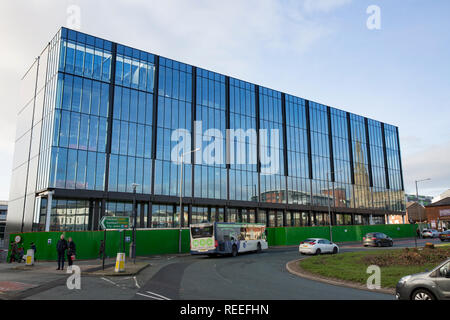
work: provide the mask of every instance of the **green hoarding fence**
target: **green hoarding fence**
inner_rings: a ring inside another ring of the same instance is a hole
[[[25,254],[30,247],[30,243],[35,242],[37,249],[36,260],[57,260],[56,244],[62,233],[67,240],[71,236],[77,247],[76,259],[93,259],[98,258],[100,242],[104,237],[104,231],[87,231],[85,232],[42,232],[18,233],[10,235],[10,243],[19,234],[22,239],[20,244],[24,249]],[[178,253],[178,245],[179,229],[150,229],[150,230],[136,230],[136,252],[138,256],[145,256],[161,254],[171,254]],[[359,226],[333,226],[333,242],[345,242],[362,241],[362,237],[369,232],[382,232],[394,238],[410,238],[416,235],[417,225],[381,225]],[[280,227],[267,229],[267,239],[270,246],[297,245],[304,239],[312,237],[329,239],[329,227],[323,226],[319,227]],[[106,256],[115,257],[118,252],[125,252],[128,257],[130,243],[132,236],[132,230],[119,231],[115,230],[108,230],[106,240]],[[190,246],[189,229],[182,229],[182,253],[188,253]]]
[[[399,225],[395,225],[372,225],[332,226],[333,242],[350,242],[361,241],[365,234],[369,232],[381,232],[386,234],[393,238],[408,238],[415,237],[416,235],[417,226],[409,224]],[[270,246],[291,245],[298,245],[299,242],[307,238],[330,238],[330,231],[329,227],[322,226],[320,227],[290,227],[268,228],[268,242]]]
[[[10,242],[13,241],[16,235],[20,235],[22,239],[20,244],[24,249],[25,254],[30,247],[30,243],[34,242],[36,246],[36,260],[57,260],[56,244],[63,233],[66,240],[71,236],[76,246],[76,259],[94,259],[99,257],[99,253],[100,243],[104,238],[105,231],[66,232],[41,232],[19,233],[10,235]],[[167,254],[178,253],[179,229],[154,229],[150,230],[136,230],[136,255],[143,256],[159,254]],[[129,253],[129,248],[132,237],[132,230],[108,230],[106,233],[106,242],[105,251],[107,257],[116,257],[118,252],[125,252],[128,257]],[[185,229],[182,232],[182,252],[185,253],[189,252],[190,241],[189,230]]]

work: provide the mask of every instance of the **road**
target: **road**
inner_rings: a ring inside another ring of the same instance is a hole
[[[298,277],[289,273],[285,268],[287,262],[295,259],[306,258],[298,254],[297,247],[284,247],[282,248],[272,248],[260,254],[243,254],[234,258],[228,257],[211,258],[202,256],[159,256],[145,259],[152,265],[135,277],[94,277],[86,276],[82,277],[81,290],[68,290],[65,284],[66,275],[52,285],[35,290],[29,295],[22,295],[22,299],[124,299],[153,300],[181,299],[198,300],[220,299],[278,300],[305,300],[314,299],[329,300],[391,300],[395,298],[391,295],[335,286]],[[378,250],[387,248],[363,248],[358,244],[341,246],[341,252],[346,252],[362,250]],[[414,240],[403,241],[397,241],[392,249],[403,247],[414,247]],[[423,245],[424,241],[420,239],[419,244]],[[430,242],[439,243],[438,239]]]

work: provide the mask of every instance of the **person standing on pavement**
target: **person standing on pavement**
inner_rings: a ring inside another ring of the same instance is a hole
[[[67,241],[64,239],[64,235],[63,233],[60,237],[60,241],[59,239],[56,246],[58,257],[58,266],[57,270],[64,270],[65,254],[68,247]]]
[[[68,264],[70,266],[72,266],[73,262],[73,257],[75,256],[76,252],[76,246],[71,237],[69,237],[68,242],[68,248],[67,252]]]
[[[11,251],[9,264],[10,263],[14,262],[12,261],[17,261],[16,258],[18,252],[17,251],[17,246],[16,242],[12,241],[11,244]]]
[[[36,256],[37,248],[36,250],[36,246],[33,241],[32,243],[31,241],[30,246],[30,250],[31,248],[34,252],[34,259],[35,263],[37,261]]]

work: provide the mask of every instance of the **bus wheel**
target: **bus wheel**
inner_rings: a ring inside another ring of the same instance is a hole
[[[238,252],[237,247],[238,246],[234,245],[232,247],[232,257],[236,257]]]
[[[257,245],[257,253],[261,253],[262,249],[261,250],[261,245],[259,242]]]

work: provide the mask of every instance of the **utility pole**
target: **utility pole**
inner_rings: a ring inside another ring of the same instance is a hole
[[[134,183],[132,184],[133,192],[133,221],[132,238],[133,238],[131,246],[132,248],[132,254],[133,262],[135,265],[136,259],[136,233],[137,219],[136,200],[136,187],[139,185]]]
[[[180,182],[179,188],[180,204],[179,228],[179,253],[181,253],[182,239],[182,220],[183,208],[182,204],[183,186],[183,174],[184,160],[184,156],[198,151],[201,149],[199,148],[194,149],[196,150],[189,151],[181,154]]]

